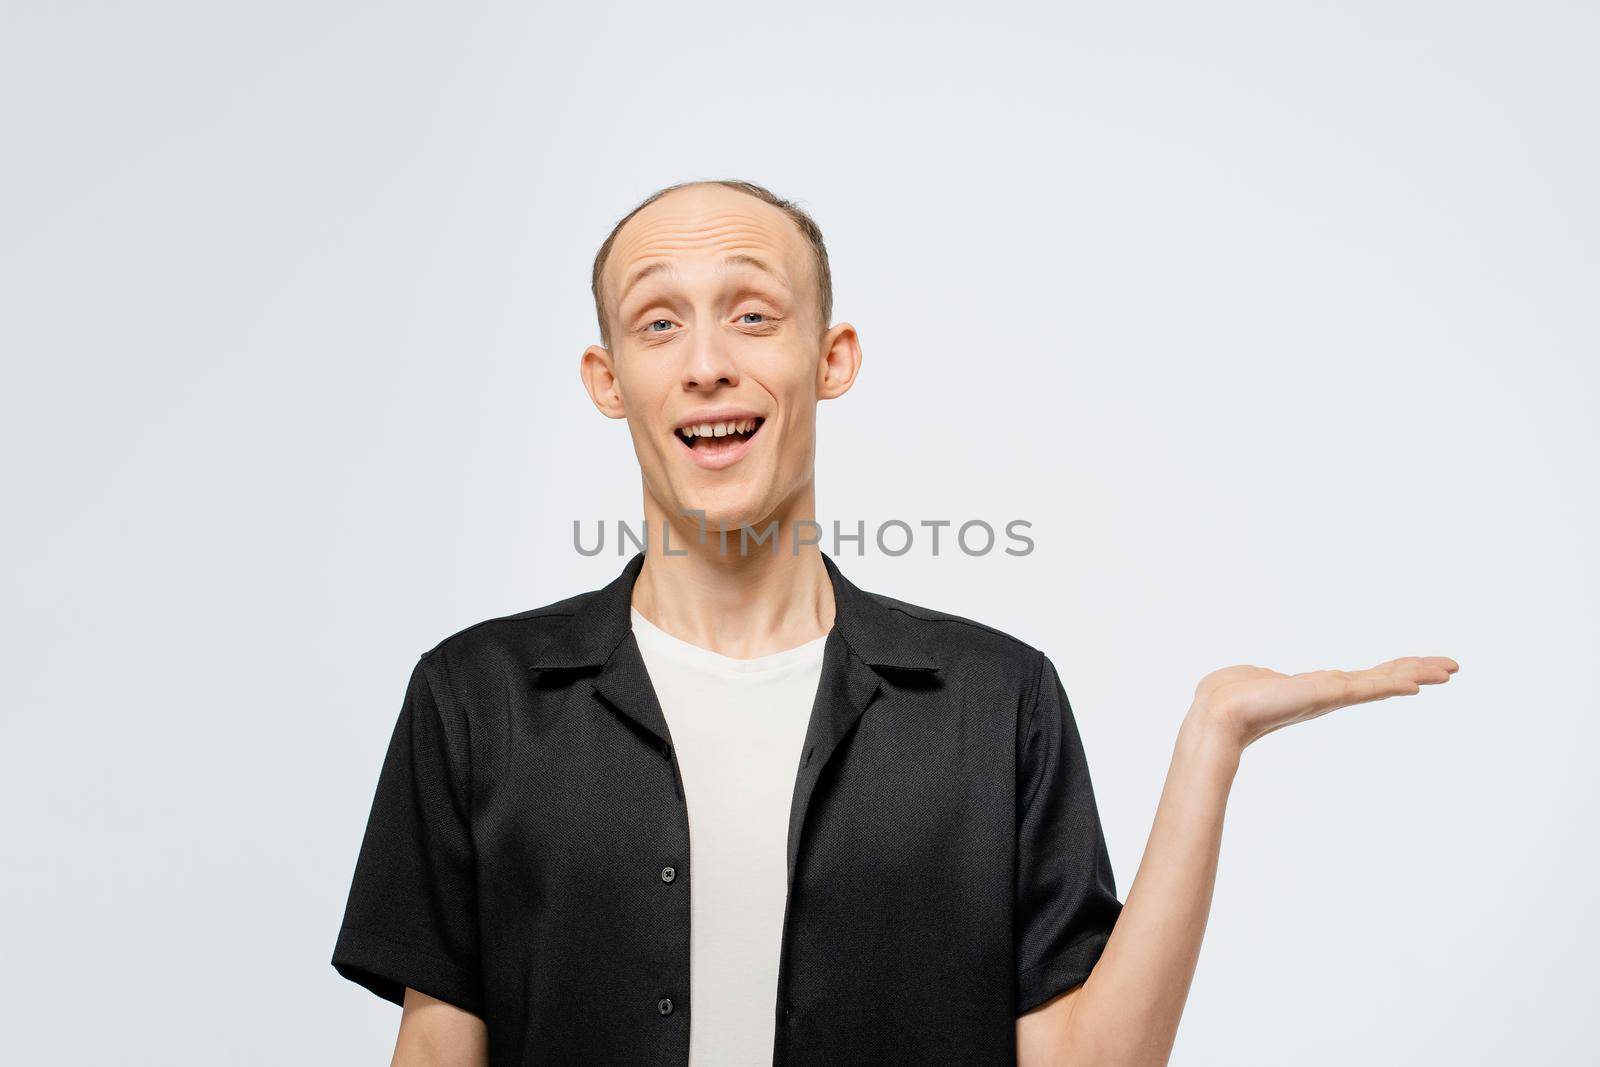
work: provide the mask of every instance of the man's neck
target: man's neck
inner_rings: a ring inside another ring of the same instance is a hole
[[[742,547],[738,529],[729,530],[725,548],[715,526],[706,530],[703,545],[693,518],[686,529],[674,522],[669,536],[664,536],[663,515],[647,504],[648,540],[645,563],[633,587],[632,606],[654,625],[680,639],[727,656],[749,659],[795,647],[828,633],[834,620],[833,588],[816,544],[796,544],[816,537],[809,509],[797,508],[802,514],[772,520],[776,551],[771,541]],[[768,533],[767,523],[756,525],[755,532]]]

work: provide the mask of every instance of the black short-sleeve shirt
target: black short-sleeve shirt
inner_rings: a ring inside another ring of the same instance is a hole
[[[408,986],[478,1014],[487,1024],[491,1063],[687,1064],[694,1003],[689,981],[689,896],[693,883],[684,787],[668,730],[631,632],[629,609],[641,553],[606,587],[538,609],[478,624],[443,641],[416,663],[383,765],[332,960],[339,973],[398,1003]],[[1120,911],[1082,743],[1057,669],[1041,651],[988,626],[857,589],[824,554],[836,604],[815,705],[797,765],[787,842],[789,886],[781,945],[773,1064],[1014,1064],[1015,1016],[1084,981],[1100,955]]]

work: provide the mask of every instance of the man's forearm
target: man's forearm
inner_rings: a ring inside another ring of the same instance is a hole
[[[1181,726],[1144,855],[1122,911],[1100,960],[1076,995],[1061,1032],[1060,1046],[1063,1062],[1124,1065],[1161,1065],[1167,1062],[1197,962],[1213,893],[1227,800],[1243,748],[1199,706],[1192,708]]]

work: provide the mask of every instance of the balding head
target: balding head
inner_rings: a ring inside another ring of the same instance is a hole
[[[611,348],[613,320],[622,294],[621,287],[630,279],[613,277],[616,272],[610,269],[618,241],[627,243],[635,236],[629,224],[648,209],[669,197],[684,199],[698,190],[713,191],[731,190],[762,202],[784,216],[793,236],[797,236],[803,264],[795,264],[791,269],[805,272],[810,276],[795,279],[797,289],[802,285],[812,295],[818,333],[826,330],[833,313],[833,297],[828,256],[821,230],[809,214],[793,202],[782,199],[758,184],[739,180],[710,180],[679,183],[654,192],[618,221],[598,251],[593,264],[591,287],[603,344]],[[662,212],[671,205],[661,204]]]

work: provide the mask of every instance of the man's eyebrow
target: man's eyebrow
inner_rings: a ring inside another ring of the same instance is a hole
[[[762,260],[749,254],[737,253],[730,255],[723,260],[720,269],[725,272],[736,267],[743,266],[749,267],[768,274],[781,283],[785,281],[783,276]]]
[[[765,273],[787,287],[784,278],[764,261],[752,255],[741,253],[735,253],[725,257],[719,266],[719,270],[724,272],[741,267],[749,267]],[[676,265],[670,260],[663,259],[647,264],[634,273],[625,284],[619,297],[619,304],[626,300],[628,293],[642,281],[657,274],[676,275]]]

